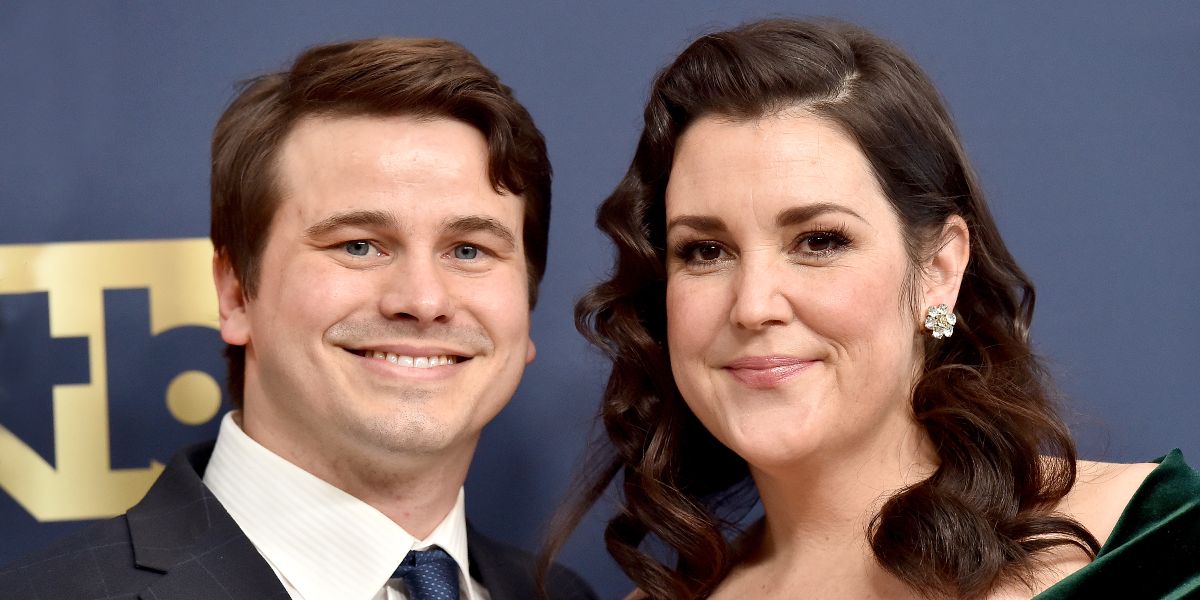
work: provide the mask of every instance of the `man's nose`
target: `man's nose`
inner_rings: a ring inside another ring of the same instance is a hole
[[[416,321],[423,324],[448,321],[453,317],[454,303],[448,284],[448,279],[454,276],[441,265],[436,256],[405,256],[380,273],[384,279],[380,301],[380,311],[388,318]]]

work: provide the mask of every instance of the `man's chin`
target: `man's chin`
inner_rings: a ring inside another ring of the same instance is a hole
[[[371,422],[362,433],[362,440],[384,452],[403,455],[433,455],[444,451],[454,443],[454,437],[445,423],[434,417],[412,409]],[[411,398],[405,399],[409,401],[417,401]]]

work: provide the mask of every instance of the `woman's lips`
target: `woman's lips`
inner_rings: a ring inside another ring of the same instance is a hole
[[[814,360],[783,356],[757,356],[742,358],[731,362],[724,367],[733,377],[748,387],[756,389],[768,389],[779,385],[792,377],[797,375],[818,361]]]

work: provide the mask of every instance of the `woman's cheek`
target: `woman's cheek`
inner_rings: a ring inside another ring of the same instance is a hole
[[[667,292],[667,309],[668,343],[673,356],[694,356],[702,353],[707,343],[715,334],[720,324],[728,320],[721,316],[722,305],[721,290],[714,282],[684,277],[680,277],[675,280],[668,281]]]
[[[888,327],[882,320],[899,314],[899,300],[896,296],[897,283],[893,274],[886,272],[863,273],[840,272],[820,280],[808,282],[803,293],[803,300],[796,303],[798,312],[806,316],[802,320],[824,337],[847,341]]]

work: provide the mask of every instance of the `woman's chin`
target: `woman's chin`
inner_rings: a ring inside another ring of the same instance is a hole
[[[735,434],[729,437],[725,444],[749,464],[752,469],[764,471],[774,471],[784,469],[793,469],[809,462],[821,453],[821,444],[817,436],[806,435],[793,430],[788,432],[779,431],[750,434]]]

